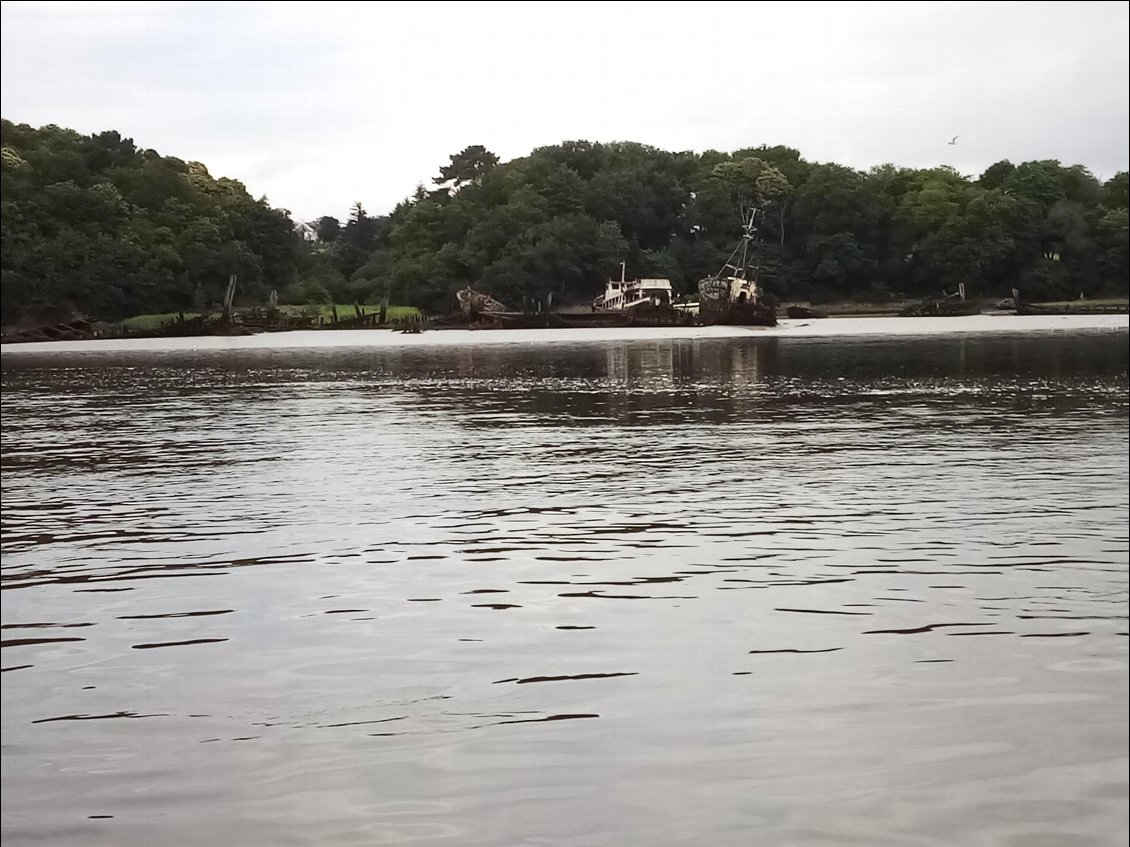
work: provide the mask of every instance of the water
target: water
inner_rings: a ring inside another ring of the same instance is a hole
[[[874,335],[812,338],[760,332],[630,336],[577,332],[526,336],[462,333],[363,337],[322,333],[312,348],[288,336],[3,351],[3,844],[322,844],[1107,845],[1127,842],[1128,335],[1125,329],[950,333],[909,339]]]

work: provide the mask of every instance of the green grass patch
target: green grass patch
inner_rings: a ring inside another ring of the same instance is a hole
[[[320,316],[326,323],[333,320],[333,306],[326,304],[310,304],[306,305],[280,305],[280,310],[295,315],[303,315]],[[386,321],[398,321],[417,320],[421,317],[417,307],[389,305],[386,314]],[[356,310],[353,304],[336,304],[338,318],[343,320],[356,317]],[[362,305],[361,307],[366,315],[379,313],[379,305]]]
[[[163,324],[177,321],[181,313],[156,313],[133,316],[120,322],[131,330],[148,330],[156,328]],[[199,316],[199,312],[186,312],[182,313],[186,320]]]
[[[131,330],[138,331],[152,330],[164,324],[177,321],[181,313],[186,320],[198,317],[201,313],[197,311],[186,311],[182,313],[171,312],[137,315],[124,319],[121,323]],[[279,305],[280,311],[293,315],[319,316],[327,323],[333,320],[332,306],[325,304],[309,304],[307,305]],[[389,305],[386,314],[386,320],[392,322],[419,320],[421,316],[417,307]],[[353,304],[344,305],[340,304],[336,306],[339,319],[347,319],[356,317],[356,311]],[[366,315],[379,313],[379,306],[367,305],[361,307]],[[246,307],[236,307],[233,311],[236,317],[250,310]],[[207,313],[219,317],[219,311]]]

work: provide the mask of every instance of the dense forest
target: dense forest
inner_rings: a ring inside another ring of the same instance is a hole
[[[0,129],[2,148],[0,287],[3,324],[77,314],[107,319],[142,313],[216,308],[231,273],[239,276],[237,303],[262,305],[276,289],[281,303],[372,302],[382,297],[440,314],[454,308],[453,292],[469,284],[515,305],[553,293],[555,302],[587,302],[624,261],[629,276],[668,276],[678,291],[691,291],[699,278],[717,271],[739,237],[741,208],[760,209],[758,261],[765,289],[780,300],[878,300],[933,296],[964,283],[970,296],[1005,296],[1016,286],[1032,301],[1125,293],[1130,276],[1127,172],[1101,183],[1084,167],[1051,160],[994,164],[974,180],[946,167],[918,170],[884,164],[865,172],[831,163],[808,163],[795,148],[762,146],[731,152],[669,152],[636,143],[564,142],[506,163],[480,145],[461,151],[387,216],[370,216],[358,202],[346,223],[324,216],[305,228],[233,179],[212,177],[202,164],[161,156],[112,131],[87,136],[54,126],[37,129],[3,120]]]

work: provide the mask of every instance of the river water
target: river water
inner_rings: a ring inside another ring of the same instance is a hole
[[[1111,845],[1127,843],[1128,331],[1120,324],[961,324],[906,337],[843,321],[748,333],[368,334],[7,347],[3,351],[3,844],[10,845],[420,844],[487,845]]]

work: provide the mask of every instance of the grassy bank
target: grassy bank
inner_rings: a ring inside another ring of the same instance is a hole
[[[292,315],[309,315],[322,317],[323,321],[328,322],[333,320],[333,309],[336,308],[339,320],[356,317],[356,311],[353,304],[322,304],[301,306],[281,305],[280,310]],[[417,320],[421,317],[417,307],[389,305],[386,312],[386,320],[395,322],[400,321]],[[379,306],[373,305],[362,305],[365,314],[373,314],[379,312]]]
[[[124,326],[137,331],[153,329],[166,323],[176,321],[182,313],[185,319],[190,319],[200,316],[199,312],[187,312],[181,313],[159,313],[139,315],[128,318],[120,322]]]
[[[126,319],[120,322],[131,330],[138,331],[153,329],[170,322],[176,321],[181,314],[186,319],[196,318],[202,313],[197,311],[186,311],[181,313],[160,313],[137,315]],[[332,322],[334,306],[327,304],[314,304],[312,305],[280,305],[279,310],[287,314],[321,317],[324,323]],[[386,320],[392,322],[420,320],[419,310],[414,307],[389,305],[386,314]],[[338,319],[348,319],[357,316],[354,304],[336,304]],[[379,306],[366,305],[361,307],[367,315],[379,312]],[[249,310],[236,307],[234,311],[236,315]]]

